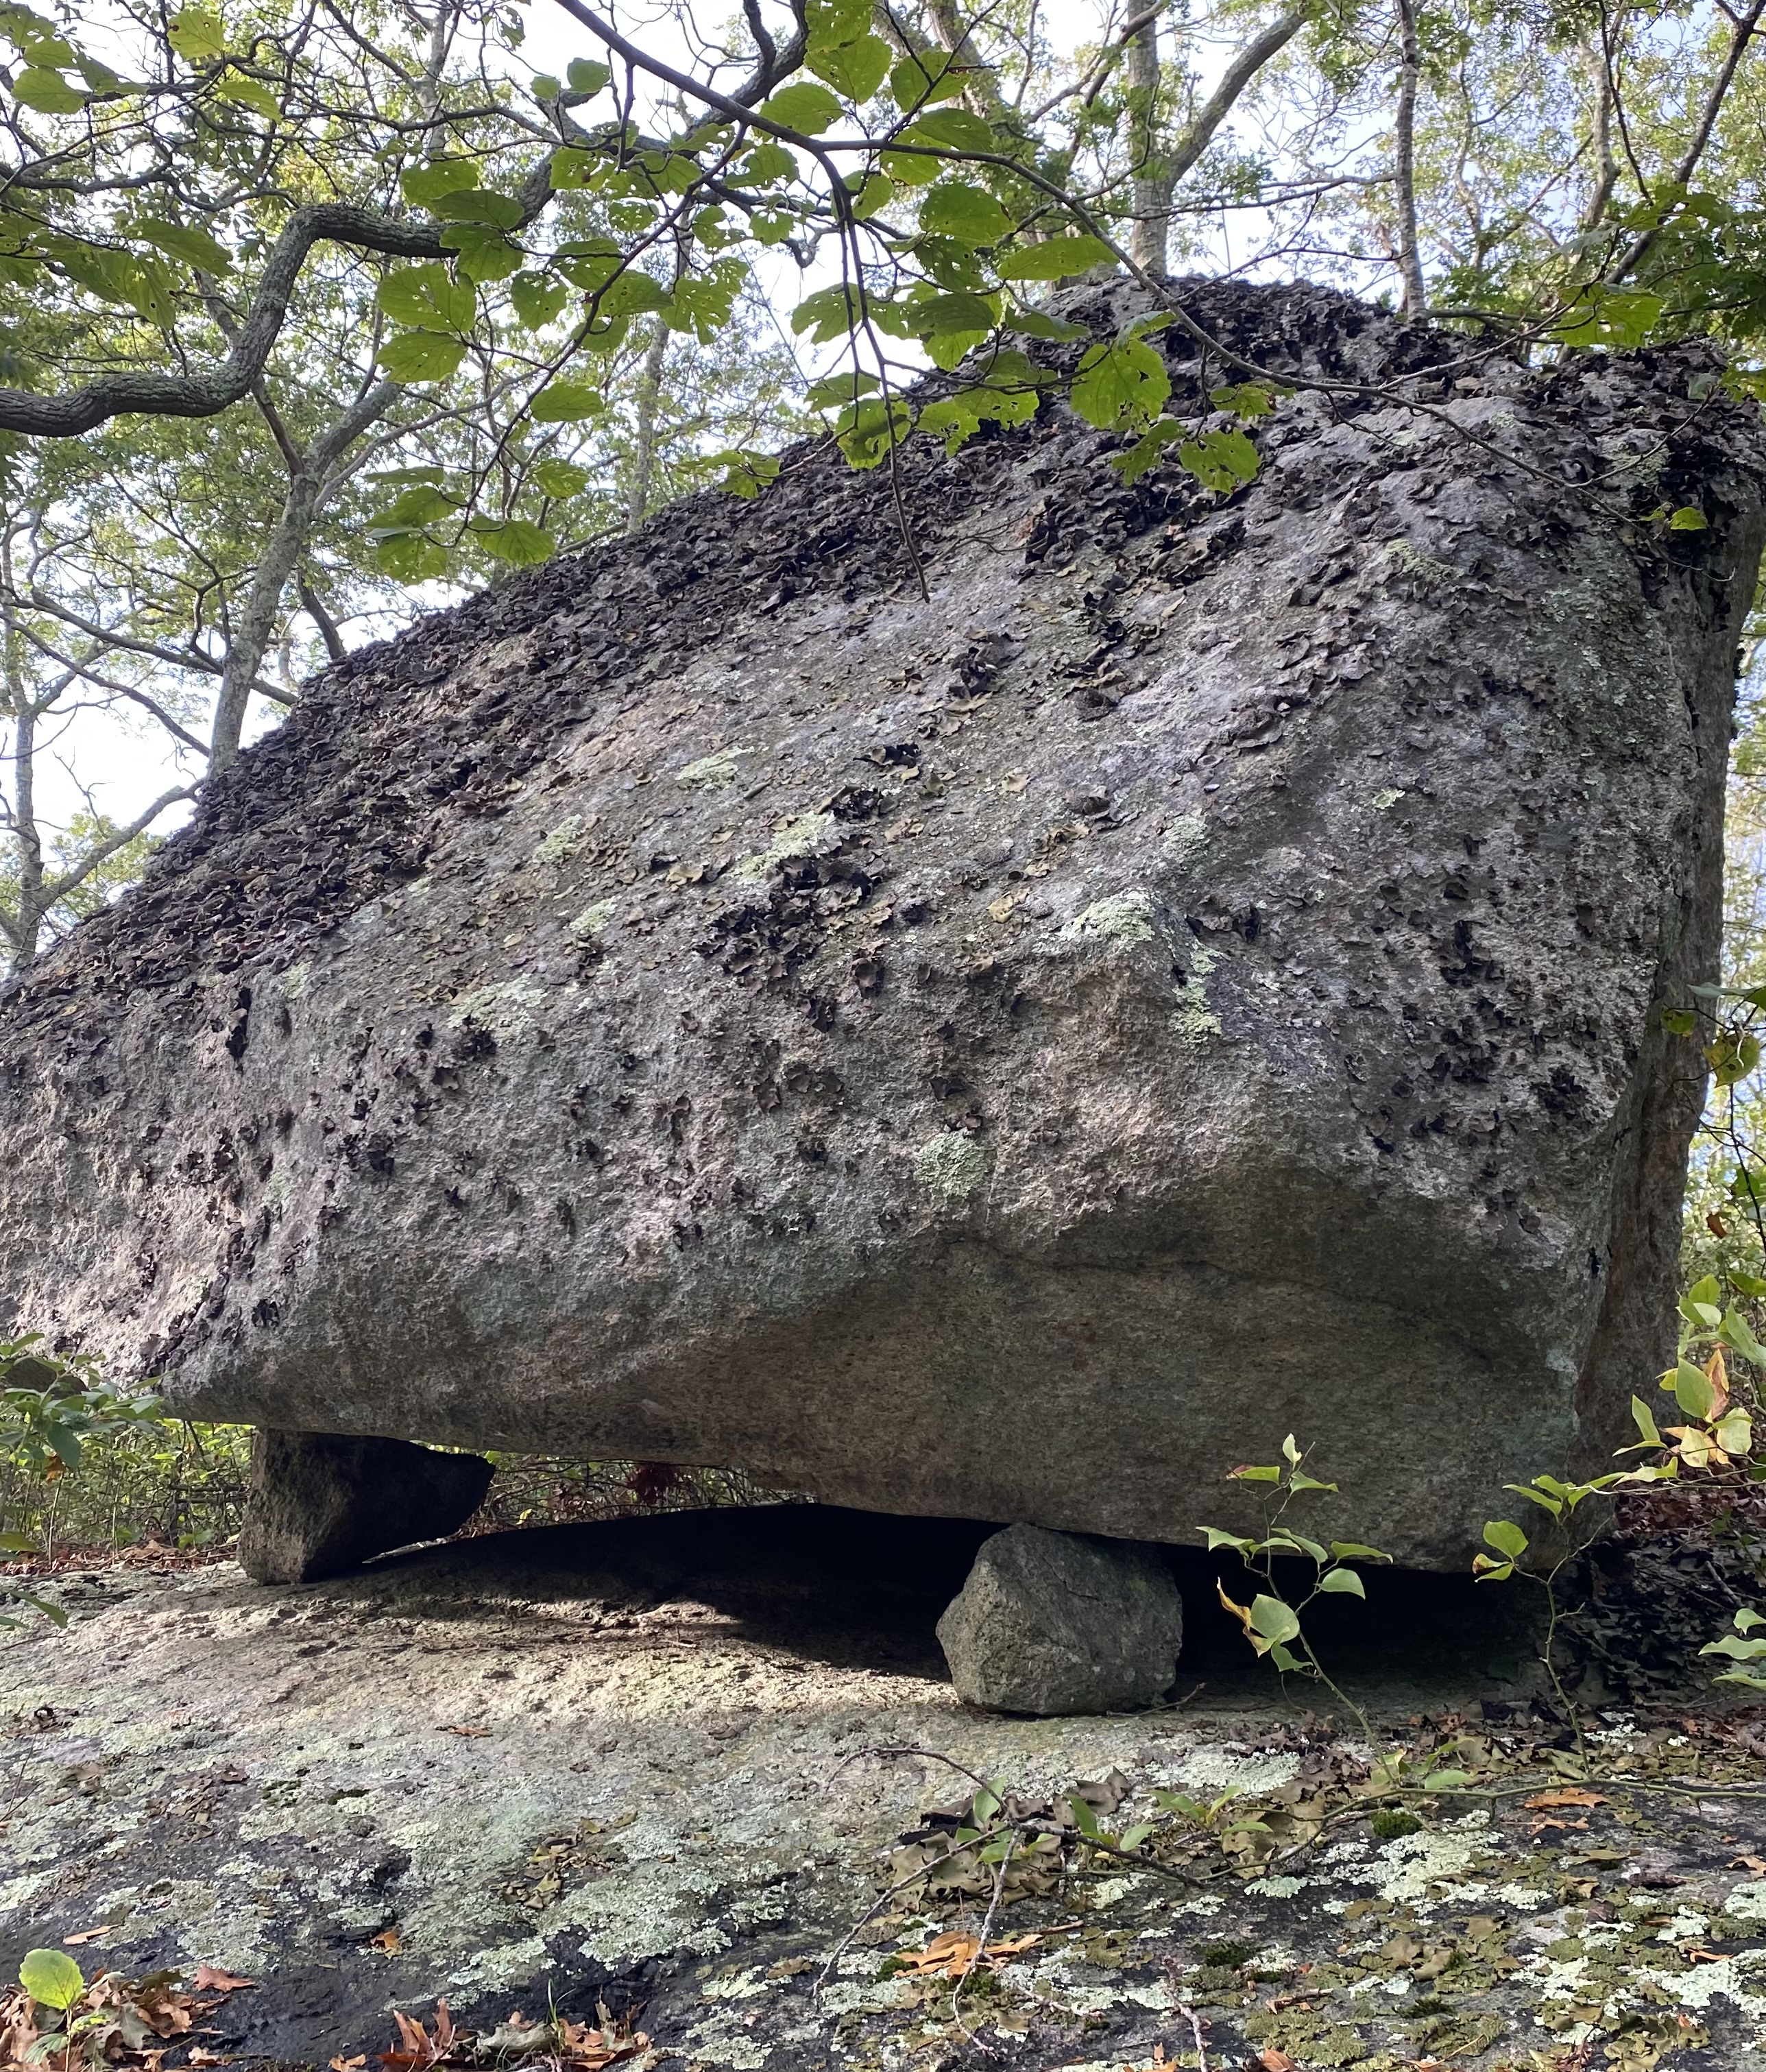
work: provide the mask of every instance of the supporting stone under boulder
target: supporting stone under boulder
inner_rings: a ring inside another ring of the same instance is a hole
[[[493,1474],[492,1464],[475,1454],[442,1452],[402,1441],[260,1428],[253,1436],[249,1498],[236,1551],[240,1566],[259,1583],[304,1583],[345,1573],[378,1554],[423,1541],[444,1539],[462,1526],[483,1502]]]
[[[1110,464],[1124,449],[1057,404],[951,456],[918,436],[874,474],[807,446],[756,504],[709,493],[664,512],[643,533],[526,573],[327,672],[285,723],[215,779],[145,879],[0,993],[0,1325],[99,1355],[115,1379],[157,1376],[183,1415],[591,1457],[717,1464],[840,1503],[1168,1542],[1259,1524],[1255,1488],[1226,1478],[1295,1433],[1330,1484],[1308,1531],[1380,1546],[1398,1563],[1464,1570],[1511,1482],[1610,1466],[1636,1389],[1672,1360],[1683,1172],[1705,1067],[1662,1018],[1717,975],[1720,832],[1736,646],[1759,560],[1766,438],[1705,345],[1522,365],[1508,344],[1431,330],[1323,290],[1179,283],[1196,322],[1295,391],[1256,426],[1257,479],[1217,495],[1167,459],[1129,483]],[[1150,341],[1192,421],[1230,364],[1175,324]],[[1100,340],[1147,306],[1125,283],[1061,303]]]
[[[1156,1703],[1171,1688],[1184,1632],[1181,1598],[1166,1563],[1153,1550],[1020,1524],[991,1537],[980,1548],[963,1589],[938,1622],[937,1632],[959,1694],[966,1702],[993,1710],[1039,1716],[1062,1716],[1124,1709]]]

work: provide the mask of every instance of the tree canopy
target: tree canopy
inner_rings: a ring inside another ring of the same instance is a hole
[[[310,666],[457,587],[624,525],[698,481],[758,494],[792,434],[818,425],[858,468],[887,465],[904,441],[1024,421],[1054,388],[1122,444],[1123,472],[1175,465],[1226,495],[1256,470],[1251,427],[1281,401],[1268,372],[1222,350],[1207,413],[1179,419],[1152,331],[1173,326],[1207,344],[1177,274],[1225,267],[1335,279],[1464,330],[1468,348],[1574,352],[1708,331],[1728,348],[1735,384],[1756,384],[1766,314],[1758,23],[1766,0],[1629,6],[1608,0],[1221,0],[1205,13],[1159,0],[1099,0],[1096,15],[1052,20],[1041,0],[752,0],[711,26],[677,0],[637,21],[578,0],[275,0],[172,10],[119,0],[102,14],[0,5],[0,710],[11,762],[0,931],[18,962],[129,866],[158,814],[237,752],[253,709],[286,709]],[[137,713],[185,758],[183,777],[121,825],[92,803],[47,832],[32,779],[47,750],[96,705]],[[1049,290],[1105,270],[1140,282],[1144,312],[1053,375],[1025,341],[1074,335]],[[909,392],[928,362],[953,376],[938,393]]]

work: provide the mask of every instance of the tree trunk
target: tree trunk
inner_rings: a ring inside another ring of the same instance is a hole
[[[1127,53],[1131,94],[1130,125],[1132,221],[1130,253],[1136,265],[1152,278],[1164,278],[1168,269],[1168,236],[1174,177],[1171,162],[1160,152],[1160,102],[1161,71],[1157,18],[1147,21],[1128,41]]]
[[[1396,123],[1394,178],[1402,289],[1401,313],[1407,319],[1418,319],[1426,314],[1426,289],[1420,258],[1415,179],[1415,117],[1421,62],[1414,0],[1397,0],[1401,40],[1401,68]]]
[[[310,467],[305,465],[290,482],[281,514],[262,552],[243,609],[232,624],[213,722],[210,755],[211,771],[224,771],[237,756],[253,684],[275,632],[283,591],[304,553],[317,508],[318,483]]]

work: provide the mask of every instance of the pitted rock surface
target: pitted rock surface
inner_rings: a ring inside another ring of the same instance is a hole
[[[18,984],[0,1006],[0,1320],[166,1378],[180,1410],[305,1429],[730,1465],[840,1501],[1154,1540],[1251,1519],[1224,1473],[1298,1435],[1328,1442],[1342,1533],[1416,1563],[1462,1564],[1502,1482],[1606,1458],[1637,1379],[1665,1359],[1684,1155],[1702,1092],[1694,1049],[1664,1036],[1659,1013],[1715,971],[1719,816],[1736,635],[1756,563],[1762,442],[1755,412],[1726,401],[1698,347],[1535,371],[1320,290],[1212,284],[1190,293],[1202,320],[1277,371],[1398,382],[1403,395],[1296,393],[1259,430],[1260,479],[1222,500],[1168,466],[1125,488],[1107,463],[1118,446],[1058,408],[949,458],[918,441],[897,471],[915,546],[903,545],[891,483],[803,449],[757,505],[696,499],[627,542],[522,577],[337,668],[210,793],[140,888]],[[1167,331],[1178,410],[1220,376]],[[1101,329],[1130,305],[1100,290],[1072,306]],[[1650,513],[1690,504],[1708,527],[1672,533]]]

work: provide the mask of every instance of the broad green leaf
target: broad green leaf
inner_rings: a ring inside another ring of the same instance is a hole
[[[476,298],[470,286],[455,281],[446,265],[438,262],[428,262],[394,269],[382,278],[376,294],[380,310],[396,322],[426,331],[458,333],[470,328],[475,315]]]
[[[1695,506],[1683,506],[1673,510],[1668,519],[1669,529],[1677,532],[1699,532],[1707,529],[1708,522],[1702,511]]]
[[[1555,1496],[1532,1486],[1519,1485],[1504,1485],[1505,1488],[1511,1493],[1519,1494],[1546,1511],[1555,1519],[1561,1519],[1565,1507],[1563,1501]]]
[[[482,187],[450,191],[430,204],[433,214],[448,221],[477,223],[507,232],[516,228],[523,221],[524,212],[521,204],[513,197]]]
[[[392,534],[375,544],[375,560],[378,569],[397,580],[412,583],[437,578],[447,574],[450,559],[447,550],[419,530]]]
[[[510,300],[517,319],[528,329],[540,329],[556,318],[569,299],[569,286],[561,277],[544,272],[525,270],[518,272],[510,282]]]
[[[719,486],[727,492],[751,501],[778,476],[781,463],[775,455],[746,450],[728,450],[708,457],[711,466],[725,466],[726,471]]]
[[[37,1541],[32,1535],[18,1532],[0,1533],[0,1552],[12,1553],[30,1553],[36,1551]]]
[[[1275,406],[1275,393],[1268,385],[1255,383],[1243,383],[1218,387],[1210,391],[1210,400],[1214,409],[1247,420],[1259,418],[1271,413]]]
[[[206,230],[156,217],[147,217],[138,224],[138,234],[171,257],[198,269],[212,273],[226,272],[232,265],[232,253]]]
[[[237,105],[246,107],[273,121],[281,118],[281,105],[272,88],[265,82],[236,67],[230,66],[216,79],[212,89],[218,97]]]
[[[1365,1599],[1366,1593],[1362,1580],[1354,1570],[1346,1568],[1337,1568],[1328,1570],[1319,1577],[1318,1588],[1322,1591],[1335,1593],[1352,1594]]]
[[[1016,224],[993,194],[972,184],[959,183],[935,185],[922,199],[919,223],[923,231],[977,248],[997,244],[1010,235]]]
[[[543,73],[536,75],[530,84],[530,90],[536,100],[542,104],[556,100],[563,90],[563,84],[556,76]]]
[[[501,521],[481,516],[470,521],[470,529],[484,552],[515,568],[536,565],[548,560],[556,550],[555,537],[536,524],[524,520]]]
[[[532,399],[528,406],[528,416],[540,423],[577,422],[604,414],[607,406],[602,391],[579,380],[556,380]]]
[[[466,352],[466,342],[431,330],[415,330],[396,332],[383,342],[378,354],[379,364],[391,379],[401,383],[413,383],[445,379],[457,371]]]
[[[1337,1560],[1360,1559],[1390,1562],[1391,1557],[1380,1550],[1362,1543],[1333,1542],[1330,1544],[1330,1554]]]
[[[946,161],[929,152],[895,151],[886,148],[879,152],[879,162],[885,175],[897,187],[912,188],[927,186],[938,179],[945,169]]]
[[[1460,1790],[1473,1782],[1472,1774],[1461,1770],[1444,1769],[1430,1774],[1423,1778],[1422,1787],[1425,1791],[1441,1791]]]
[[[1733,1268],[1728,1276],[1733,1287],[1739,1294],[1750,1299],[1766,1298],[1766,1281]]]
[[[964,76],[960,68],[953,69],[951,54],[934,45],[921,52],[902,58],[889,73],[890,90],[898,108],[906,112],[958,97],[964,91]]]
[[[598,306],[602,315],[629,316],[667,310],[671,300],[668,290],[653,277],[635,266],[628,267],[598,294]]]
[[[1287,1642],[1297,1639],[1300,1633],[1300,1622],[1292,1607],[1280,1599],[1262,1593],[1254,1597],[1250,1610],[1250,1623],[1254,1631],[1271,1643]]]
[[[568,499],[581,494],[592,479],[589,469],[559,458],[548,457],[536,462],[530,471],[530,479],[546,496],[560,500]]]
[[[1283,1457],[1290,1465],[1298,1466],[1302,1458],[1302,1454],[1294,1435],[1291,1433],[1284,1439],[1282,1449]]]
[[[31,2000],[62,2012],[72,2008],[84,1990],[85,1984],[79,1963],[60,1950],[38,1948],[27,1953],[19,1965],[19,1982]]]
[[[1647,290],[1600,284],[1587,288],[1554,334],[1564,344],[1579,347],[1636,347],[1642,343],[1663,312],[1663,298]]]
[[[1230,493],[1255,479],[1260,464],[1256,448],[1242,430],[1219,429],[1205,433],[1198,439],[1185,442],[1179,449],[1179,463],[1205,487],[1216,493]]]
[[[1117,471],[1126,485],[1131,485],[1157,463],[1170,446],[1185,437],[1189,428],[1182,420],[1165,417],[1156,421],[1127,451],[1111,457],[1110,465]]]
[[[996,313],[988,301],[972,293],[959,291],[934,295],[912,306],[916,335],[924,339],[951,332],[987,334],[993,327]]]
[[[386,509],[373,514],[370,520],[370,536],[421,528],[450,516],[459,508],[459,500],[434,484],[416,484],[406,489]]]
[[[1529,1549],[1529,1538],[1518,1526],[1507,1519],[1486,1522],[1482,1536],[1485,1542],[1510,1561],[1518,1560]]]
[[[87,105],[88,94],[55,71],[40,66],[29,66],[19,71],[11,86],[14,98],[23,105],[44,114],[75,113]]]
[[[1283,1673],[1306,1673],[1309,1666],[1285,1644],[1278,1642],[1269,1646],[1269,1655],[1275,1667]]]
[[[1057,236],[1037,244],[1017,245],[996,262],[1001,278],[1015,281],[1046,282],[1077,278],[1102,265],[1115,265],[1115,256],[1100,240],[1086,233]]]
[[[840,119],[843,111],[840,98],[826,88],[807,80],[797,80],[774,94],[762,104],[758,113],[770,121],[805,136],[819,136]]]
[[[953,454],[986,421],[1010,426],[1029,421],[1036,414],[1040,401],[1034,390],[1024,388],[1005,392],[977,385],[922,408],[915,422],[920,432],[943,438],[947,451]]]
[[[1762,1346],[1745,1317],[1739,1309],[1731,1309],[1726,1312],[1719,1329],[1718,1334],[1722,1342],[1739,1352],[1756,1366],[1766,1366],[1766,1346]]]
[[[1170,394],[1170,378],[1161,355],[1143,339],[1131,335],[1110,343],[1090,346],[1082,354],[1071,394],[1072,406],[1082,418],[1100,429],[1136,427],[1156,417]]]
[[[1221,1528],[1205,1527],[1201,1529],[1205,1536],[1209,1551],[1217,1551],[1223,1548],[1230,1548],[1242,1554],[1249,1554],[1253,1549],[1255,1542],[1248,1537],[1236,1535]]]
[[[833,49],[859,39],[869,31],[873,13],[870,0],[809,0],[803,11],[807,47],[812,54]]]
[[[1086,327],[1040,310],[1027,310],[1014,306],[1008,310],[1004,319],[1004,327],[1015,332],[1051,340],[1064,341],[1086,336]]]
[[[1278,1466],[1242,1466],[1228,1471],[1227,1478],[1262,1483],[1279,1483],[1283,1470]]]
[[[1689,1416],[1702,1420],[1711,1416],[1716,1405],[1716,1395],[1711,1379],[1699,1368],[1684,1360],[1678,1365],[1673,1377],[1673,1392],[1679,1408]]]
[[[520,248],[509,240],[502,232],[489,225],[474,222],[450,222],[439,235],[442,246],[458,253],[458,269],[470,282],[492,283],[508,278],[521,267],[524,255]]]
[[[793,334],[801,336],[807,331],[813,343],[826,343],[845,334],[858,323],[863,305],[860,290],[845,282],[814,293],[793,310],[791,321]]]
[[[572,60],[567,68],[566,81],[573,92],[592,95],[598,93],[610,84],[612,76],[611,68],[602,61],[579,58]]]
[[[843,370],[840,374],[827,376],[809,386],[804,399],[811,407],[823,409],[840,408],[853,404],[879,387],[878,376],[863,370]]]
[[[964,109],[951,107],[932,109],[916,119],[896,140],[898,143],[923,144],[960,152],[992,151],[997,143],[989,123]]]
[[[1339,1486],[1324,1482],[1299,1471],[1294,1471],[1289,1475],[1288,1487],[1296,1491],[1312,1490],[1336,1492]]]
[[[224,27],[219,13],[198,6],[183,9],[172,16],[167,26],[167,39],[175,53],[193,65],[199,64],[220,56],[227,47]]]
[[[136,259],[125,282],[125,298],[148,322],[165,331],[172,328],[175,315],[169,276],[157,261],[142,257]]]
[[[879,465],[895,446],[900,444],[911,430],[912,417],[908,404],[898,397],[890,397],[886,403],[881,398],[869,399],[844,413],[837,441],[850,466],[862,471]]]
[[[1698,1025],[1697,1012],[1689,1009],[1663,1009],[1661,1018],[1661,1025],[1668,1033],[1680,1037],[1690,1037],[1695,1034]]]
[[[1704,1646],[1698,1651],[1702,1655],[1717,1655],[1736,1660],[1754,1660],[1766,1655],[1766,1641],[1743,1639],[1735,1635],[1725,1635],[1719,1639]]]
[[[882,39],[871,33],[833,48],[811,51],[807,60],[808,68],[852,103],[861,104],[872,98],[880,88],[889,68],[890,49]]]
[[[405,170],[400,175],[400,191],[406,200],[414,205],[426,206],[447,197],[478,188],[480,172],[475,162],[462,158],[440,158]]]
[[[1665,1443],[1649,1407],[1634,1394],[1632,1399],[1632,1413],[1643,1443],[1648,1445],[1660,1447]]]

